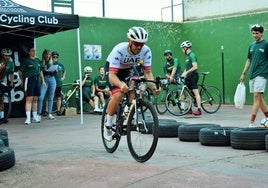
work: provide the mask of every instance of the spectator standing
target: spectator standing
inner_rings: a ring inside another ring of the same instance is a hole
[[[98,96],[102,104],[102,108],[104,107],[105,103],[105,99],[110,97],[111,95],[111,93],[109,89],[109,86],[107,78],[105,75],[105,71],[103,66],[102,66],[100,67],[99,68],[99,75],[94,79],[95,91],[96,96]]]
[[[194,93],[196,100],[197,104],[197,108],[198,108],[196,112],[192,112],[192,110],[189,111],[190,115],[192,113],[195,115],[200,115],[202,114],[201,109],[201,98],[198,89],[198,85],[197,85],[199,77],[198,75],[198,71],[197,58],[195,54],[191,51],[192,43],[189,41],[183,41],[180,46],[182,50],[182,51],[186,56],[186,68],[182,74],[182,78],[183,76],[185,78],[185,82],[188,88]]]
[[[28,58],[27,58],[22,62],[18,72],[22,81],[22,85],[24,85],[24,90],[26,98],[25,109],[26,115],[26,119],[25,124],[28,125],[31,123],[31,111],[33,117],[32,122],[35,123],[40,123],[40,119],[37,115],[37,104],[38,98],[40,95],[40,79],[41,77],[43,83],[44,81],[43,75],[41,71],[41,66],[42,68],[41,62],[36,56],[36,50],[32,46],[28,51]]]
[[[66,71],[64,66],[59,60],[59,53],[55,51],[53,51],[52,54],[53,65],[56,65],[57,67],[57,74],[54,75],[56,80],[56,88],[55,93],[57,109],[57,114],[58,116],[62,115],[61,112],[61,103],[62,89],[62,85],[64,78],[65,80],[66,75]]]
[[[249,127],[253,127],[257,126],[254,124],[259,108],[264,113],[265,117],[268,117],[268,113],[267,106],[263,98],[263,94],[265,90],[268,74],[268,41],[263,39],[263,35],[264,29],[261,25],[253,25],[251,28],[251,32],[253,37],[255,41],[251,43],[248,49],[247,59],[244,68],[240,77],[240,82],[244,82],[245,75],[248,70],[249,72],[249,85],[250,93],[253,93],[253,102],[252,111],[250,119]]]
[[[0,70],[0,79],[1,83],[0,85],[1,93],[6,93],[4,92],[10,91],[10,89],[14,87],[13,83],[14,79],[14,64],[11,58],[12,52],[12,50],[8,48],[5,48],[1,50]],[[6,123],[8,123],[8,120],[3,121],[4,117],[4,102],[1,96],[0,101],[0,118],[1,122]],[[5,81],[6,81],[7,85],[5,85],[1,84]]]

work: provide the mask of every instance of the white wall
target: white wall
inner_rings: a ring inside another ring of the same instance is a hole
[[[240,15],[246,13],[251,13],[263,11],[268,11],[268,0],[184,0],[184,19],[185,21],[196,20],[219,17],[235,15]]]

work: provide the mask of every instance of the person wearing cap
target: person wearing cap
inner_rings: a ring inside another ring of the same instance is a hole
[[[82,93],[83,101],[86,101],[94,110],[94,112],[99,112],[103,111],[98,107],[99,98],[96,96],[95,95],[95,90],[94,81],[92,77],[91,76],[93,70],[92,69],[90,66],[86,66],[84,69],[84,75],[82,79]]]
[[[173,58],[171,50],[166,50],[164,51],[164,55],[166,62],[164,64],[163,69],[166,78],[169,79],[170,82],[174,83],[176,79],[180,77],[182,73],[182,71],[178,58]]]
[[[66,71],[64,66],[59,60],[59,53],[55,51],[53,51],[52,54],[53,65],[56,65],[57,67],[57,74],[54,75],[54,76],[56,80],[56,88],[55,93],[57,109],[57,113],[55,113],[59,116],[62,115],[61,112],[61,100],[62,88],[63,80],[65,79],[66,75]]]
[[[22,85],[24,86],[24,89],[26,100],[25,106],[26,118],[25,124],[28,125],[32,122],[35,123],[40,123],[40,119],[37,114],[37,104],[38,98],[40,95],[40,77],[42,80],[42,82],[44,82],[44,78],[42,72],[41,73],[42,64],[40,60],[36,56],[36,51],[34,47],[30,47],[27,52],[28,52],[28,58],[24,59],[24,61],[22,62],[18,71],[20,77],[22,81]],[[31,122],[31,111],[33,118]]]
[[[268,41],[263,39],[264,28],[260,25],[257,24],[252,26],[250,30],[253,37],[255,41],[250,44],[248,49],[247,58],[244,68],[240,77],[240,82],[244,82],[245,76],[248,71],[249,73],[249,87],[250,93],[253,93],[253,104],[250,119],[249,127],[253,127],[260,126],[255,124],[255,119],[260,108],[266,118],[268,117],[268,111],[267,106],[263,98],[263,94],[265,90],[268,74]]]
[[[124,81],[129,75],[134,65],[140,64],[144,71],[144,77],[150,80],[154,78],[151,70],[152,60],[152,56],[151,49],[145,44],[148,39],[148,35],[147,31],[143,28],[134,26],[129,29],[127,33],[128,42],[123,42],[116,45],[112,50],[108,56],[106,60],[106,67],[108,67],[108,78],[111,85],[111,89],[112,95],[108,104],[107,109],[107,121],[105,124],[103,132],[104,138],[108,141],[112,141],[113,132],[112,130],[112,126],[115,119],[115,113],[118,106],[124,94],[129,91],[129,87]],[[159,94],[159,91],[153,82],[148,84],[155,94]]]
[[[3,93],[10,90],[10,89],[14,87],[14,82],[13,84],[14,78],[14,64],[11,58],[12,52],[12,50],[8,48],[5,48],[1,50],[0,70],[0,79],[1,83],[0,85],[1,93]],[[0,98],[0,120],[3,120],[4,118],[4,104],[2,98]],[[6,78],[7,82],[7,86],[2,84]],[[3,121],[0,122],[6,123],[9,121],[7,120]]]

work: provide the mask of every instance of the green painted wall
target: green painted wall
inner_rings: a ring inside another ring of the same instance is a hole
[[[247,15],[220,19],[181,23],[170,23],[130,20],[98,18],[90,18],[80,17],[80,35],[82,68],[88,65],[94,69],[93,77],[97,75],[98,66],[104,65],[106,58],[113,46],[122,41],[127,41],[126,34],[127,30],[132,26],[141,26],[145,28],[149,31],[149,37],[148,46],[151,47],[153,55],[153,69],[154,75],[163,75],[162,67],[163,63],[163,51],[167,49],[172,49],[174,57],[178,57],[184,68],[184,57],[179,47],[180,43],[185,40],[191,40],[193,47],[192,49],[196,54],[198,58],[199,71],[210,71],[210,75],[207,77],[206,84],[217,85],[222,91],[222,52],[224,56],[225,95],[225,102],[229,104],[233,104],[233,97],[236,87],[239,82],[239,78],[246,59],[248,45],[253,41],[250,31],[250,25],[257,23],[262,24],[266,30],[268,23],[267,21],[268,13],[261,13],[259,14]],[[40,56],[44,48],[48,48],[59,51],[61,60],[64,64],[67,70],[67,77],[64,83],[72,82],[79,78],[78,63],[77,36],[77,30],[72,30],[39,38],[36,40],[38,54]],[[83,52],[84,44],[102,45],[102,60],[84,60],[84,56]],[[252,96],[248,93],[247,98],[247,103],[252,104]],[[248,92],[248,77],[247,76],[246,84]],[[267,32],[264,32],[264,38],[267,38]],[[225,50],[220,50],[223,44]]]

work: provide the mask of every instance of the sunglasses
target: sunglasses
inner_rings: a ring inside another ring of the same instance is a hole
[[[133,41],[132,44],[136,47],[143,47],[145,43],[141,43]]]
[[[58,58],[58,56],[53,56],[53,58]]]

